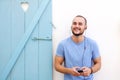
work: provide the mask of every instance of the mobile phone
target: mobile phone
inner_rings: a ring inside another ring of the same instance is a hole
[[[84,71],[78,68],[75,69],[80,73],[81,73],[83,72]]]

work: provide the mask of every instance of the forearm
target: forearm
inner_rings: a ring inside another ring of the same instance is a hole
[[[100,70],[101,66],[101,60],[102,59],[98,58],[97,62],[95,61],[93,66],[91,68],[91,72],[94,73]]]
[[[71,70],[70,68],[65,68],[64,66],[60,65],[55,65],[56,72],[57,71],[65,74],[69,74]]]
[[[59,56],[55,56],[55,63],[54,64],[56,71],[66,74],[69,74],[71,70],[70,68],[67,68],[62,65],[64,61],[64,58]]]

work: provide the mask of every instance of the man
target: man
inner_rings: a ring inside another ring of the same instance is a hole
[[[100,70],[101,66],[101,59],[98,47],[95,41],[89,38],[84,36],[83,34],[84,32],[87,28],[87,22],[86,18],[80,15],[78,15],[73,19],[71,28],[73,35],[64,40],[59,43],[56,54],[55,59],[55,64],[54,62],[55,68],[56,70],[62,73],[64,73],[64,80],[93,80],[93,73],[94,73]],[[65,63],[64,64],[64,65],[61,64]]]

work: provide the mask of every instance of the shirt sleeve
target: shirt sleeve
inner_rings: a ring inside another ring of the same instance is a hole
[[[56,55],[59,56],[63,57],[64,59],[64,48],[62,44],[63,43],[59,43],[58,47],[57,48]]]
[[[100,57],[100,54],[98,46],[96,42],[94,42],[93,45],[92,58],[94,59]]]

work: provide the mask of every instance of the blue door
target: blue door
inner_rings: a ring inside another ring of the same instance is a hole
[[[0,80],[52,80],[52,24],[51,26],[52,18],[52,10],[51,0],[1,0],[0,3]],[[22,8],[22,7],[26,7],[27,8]]]

